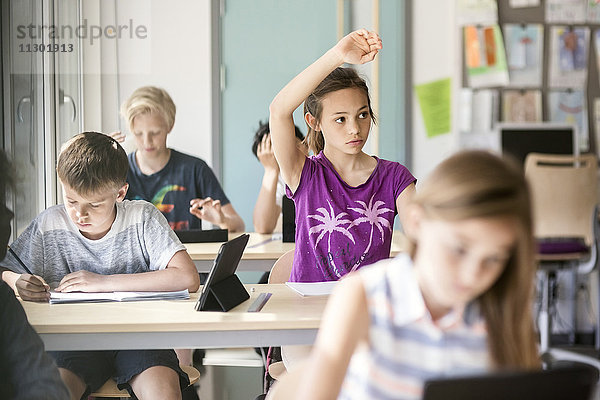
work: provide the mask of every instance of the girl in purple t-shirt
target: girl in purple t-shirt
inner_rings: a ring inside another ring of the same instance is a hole
[[[273,147],[283,178],[287,185],[287,194],[294,200],[296,207],[296,248],[290,281],[319,281],[336,280],[349,272],[389,256],[394,218],[397,213],[404,222],[404,211],[414,192],[415,179],[407,169],[399,163],[383,160],[366,154],[362,149],[367,140],[374,117],[366,83],[352,68],[340,68],[343,63],[362,64],[373,60],[382,45],[377,33],[361,29],[348,35],[297,76],[280,91],[270,105],[270,123]],[[308,129],[306,140],[315,157],[307,157],[298,149],[294,133],[293,111],[304,101],[304,116]]]

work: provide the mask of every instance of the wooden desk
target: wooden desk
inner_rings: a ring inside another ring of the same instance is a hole
[[[120,302],[77,304],[55,304],[22,302],[30,323],[40,335],[45,344],[47,350],[83,350],[128,349],[254,347],[262,347],[292,344],[313,344],[327,297],[301,297],[283,284],[273,285],[247,285],[251,298],[229,312],[195,312],[194,306],[199,294],[192,294],[190,300],[174,301]],[[272,292],[272,296],[260,312],[248,313],[247,309],[261,292]],[[256,292],[250,291],[253,286]]]
[[[269,271],[276,260],[282,255],[289,250],[294,249],[295,243],[282,243],[281,238],[273,239],[274,236],[270,234],[260,234],[252,232],[237,271]],[[222,243],[187,243],[185,245],[199,272],[209,272],[221,244]],[[394,256],[408,248],[407,244],[407,240],[403,233],[399,231],[394,231],[392,241],[390,256]],[[239,236],[240,233],[229,234],[229,239]]]

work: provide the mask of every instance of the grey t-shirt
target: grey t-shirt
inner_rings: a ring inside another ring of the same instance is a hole
[[[53,206],[39,214],[19,237],[11,245],[12,249],[33,273],[42,277],[52,288],[56,287],[65,275],[80,270],[85,270],[104,275],[138,273],[164,269],[175,253],[185,248],[170,228],[164,216],[151,204],[142,200],[131,201],[127,200],[116,204],[116,217],[109,232],[102,239],[90,240],[83,236],[69,217],[64,205]],[[16,259],[9,252],[1,265],[19,273],[25,272]]]

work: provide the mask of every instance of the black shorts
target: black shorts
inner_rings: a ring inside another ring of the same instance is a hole
[[[86,383],[87,389],[82,398],[86,398],[92,392],[96,391],[110,378],[114,379],[119,389],[127,389],[134,399],[135,397],[128,382],[136,375],[153,366],[166,366],[177,372],[182,390],[190,384],[187,374],[180,367],[176,353],[172,350],[119,350],[117,351],[68,351],[48,352],[54,359],[58,367],[66,369],[74,373]]]

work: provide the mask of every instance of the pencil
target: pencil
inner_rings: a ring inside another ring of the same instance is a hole
[[[34,275],[31,271],[17,255],[11,247],[7,245],[8,251],[11,253],[21,266],[28,274],[33,275]]]

